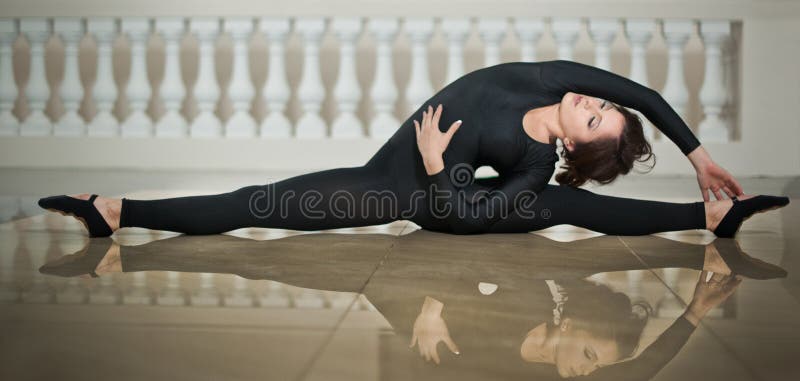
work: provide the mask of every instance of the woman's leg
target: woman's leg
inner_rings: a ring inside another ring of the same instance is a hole
[[[368,164],[364,166],[331,169],[301,175],[268,184],[247,186],[231,192],[211,195],[181,197],[153,200],[139,200],[123,199],[119,227],[138,227],[179,232],[189,234],[215,234],[246,227],[284,228],[298,230],[314,230],[384,224],[398,219],[391,203],[396,206],[395,181],[391,173],[381,166]]]
[[[535,202],[525,211],[513,211],[508,217],[497,222],[490,228],[490,232],[525,232],[538,230],[561,224],[568,224],[585,228],[601,233],[615,235],[645,235],[659,232],[706,228],[705,207],[703,202],[681,203],[673,203],[625,198],[601,195],[583,189],[566,186],[548,185],[538,196]]]

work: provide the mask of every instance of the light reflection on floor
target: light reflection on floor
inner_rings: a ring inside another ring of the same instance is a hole
[[[4,221],[0,230],[0,379],[76,379],[97,378],[132,379],[257,379],[284,380],[537,379],[558,378],[552,365],[537,367],[522,363],[512,327],[533,327],[552,316],[553,304],[544,280],[582,287],[585,277],[624,294],[633,301],[646,300],[655,310],[642,334],[640,350],[647,347],[683,312],[695,289],[705,245],[713,242],[713,236],[698,230],[644,237],[606,237],[570,227],[558,227],[532,234],[457,236],[425,231],[404,220],[378,227],[307,232],[247,228],[216,236],[189,236],[138,229],[123,229],[113,236],[113,245],[121,245],[117,271],[96,278],[40,275],[39,266],[88,247],[88,253],[108,251],[112,239],[89,239],[77,221],[51,213],[43,214],[22,204],[47,194],[22,197],[16,194],[3,204]],[[798,211],[797,181],[789,181],[789,186],[772,193],[793,195],[793,203],[783,210],[748,219],[738,240],[743,252],[787,269],[789,278],[763,281],[745,280],[733,296],[709,313],[675,357],[657,373],[655,380],[699,379],[752,380],[793,379],[800,373],[800,307]],[[444,302],[444,318],[462,354],[454,355],[441,342],[438,346],[440,365],[428,362],[409,346],[413,325],[426,297]],[[205,193],[178,185],[165,191],[142,190],[125,194],[144,198]],[[628,197],[646,197],[649,187],[635,185],[622,191]],[[683,200],[687,197],[677,193],[672,199]]]

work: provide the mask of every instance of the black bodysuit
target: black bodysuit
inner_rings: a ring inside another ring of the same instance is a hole
[[[123,200],[120,227],[140,227],[196,234],[213,234],[244,227],[262,227],[313,230],[383,224],[400,219],[411,220],[425,229],[461,234],[496,232],[527,232],[561,224],[572,224],[607,234],[636,235],[667,231],[706,228],[703,202],[680,204],[602,196],[579,188],[549,185],[558,158],[555,144],[542,143],[530,137],[522,128],[523,115],[531,109],[559,103],[566,92],[575,92],[605,99],[641,112],[686,154],[701,145],[690,129],[658,93],[629,79],[595,67],[571,61],[556,60],[539,62],[508,62],[472,71],[447,85],[419,107],[364,166],[331,169],[300,175],[269,184],[247,186],[229,193],[153,200]],[[439,104],[443,106],[439,127],[443,132],[457,119],[464,121],[443,154],[445,169],[433,175],[426,173],[417,145],[414,120],[422,121],[422,111]],[[474,179],[474,169],[490,165],[500,176]]]

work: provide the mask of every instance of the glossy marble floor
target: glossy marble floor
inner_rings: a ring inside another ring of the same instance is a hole
[[[534,233],[458,236],[426,231],[407,221],[372,227],[309,232],[246,228],[214,236],[190,236],[139,229],[122,229],[109,238],[89,239],[79,221],[37,209],[36,199],[50,194],[91,192],[144,199],[232,190],[244,185],[262,183],[263,174],[3,171],[0,175],[0,380],[75,380],[98,379],[135,380],[464,380],[561,379],[558,369],[553,363],[524,361],[520,352],[524,343],[534,343],[542,323],[553,321],[554,295],[548,283],[567,295],[561,317],[596,335],[584,340],[576,337],[577,329],[552,340],[568,375],[587,360],[606,356],[601,341],[593,340],[614,326],[620,332],[639,332],[620,321],[636,322],[644,309],[629,304],[644,301],[653,308],[641,334],[636,355],[660,340],[673,340],[670,345],[653,346],[636,367],[605,365],[585,378],[622,380],[654,373],[655,380],[791,380],[800,376],[800,187],[800,179],[741,179],[747,193],[787,194],[794,202],[779,211],[756,215],[745,223],[734,245],[699,230],[640,237],[605,236],[565,225]],[[683,314],[696,292],[707,250],[743,252],[787,270],[788,277],[769,280],[745,279],[733,294],[710,310],[686,342],[661,334]],[[678,202],[699,198],[693,178],[630,180],[594,192]],[[436,348],[439,363],[424,356],[444,327],[460,353],[455,355],[442,341]],[[85,274],[98,267],[98,279]],[[576,359],[568,351],[580,347]]]

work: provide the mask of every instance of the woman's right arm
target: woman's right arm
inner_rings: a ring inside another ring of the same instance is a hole
[[[578,378],[585,380],[612,380],[616,381],[633,380],[647,380],[653,377],[677,355],[697,326],[710,310],[719,305],[730,296],[741,282],[741,278],[716,274],[706,283],[708,272],[702,271],[694,292],[693,299],[682,315],[636,358],[600,368],[587,376]]]

